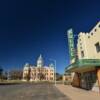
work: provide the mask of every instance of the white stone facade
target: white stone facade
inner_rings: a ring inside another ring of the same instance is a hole
[[[46,81],[54,81],[54,66],[55,65],[51,64],[48,66],[44,66],[43,67],[44,63],[42,56],[40,55],[37,61],[37,66],[33,66],[29,64],[25,64],[23,71],[23,80],[26,81],[27,79],[27,75],[29,75],[29,80],[32,81],[41,81],[39,80]]]

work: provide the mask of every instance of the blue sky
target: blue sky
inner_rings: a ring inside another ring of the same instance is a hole
[[[69,63],[69,57],[68,44],[67,39],[66,32],[69,28],[73,28],[74,32],[76,35],[80,32],[88,32],[95,26],[98,21],[100,21],[100,1],[98,0],[69,0],[4,0],[0,1],[0,64],[3,68],[7,70],[16,69],[22,69],[24,64],[27,62],[32,63],[30,64],[36,65],[36,61],[39,55],[42,54],[44,58],[45,62],[45,66],[51,63],[50,58],[55,59],[57,62],[57,70],[59,73],[63,73],[65,68]]]

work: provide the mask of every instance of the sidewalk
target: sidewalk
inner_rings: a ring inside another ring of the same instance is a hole
[[[73,87],[69,85],[57,84],[56,87],[63,93],[67,96],[72,100],[100,100],[100,94],[95,92],[89,91],[82,89]]]

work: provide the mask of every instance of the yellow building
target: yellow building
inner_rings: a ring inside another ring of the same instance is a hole
[[[92,29],[93,30],[88,33],[86,33],[80,32],[78,36],[77,51],[78,49],[78,58],[81,59],[100,59],[100,22],[98,22],[98,24]]]
[[[30,81],[41,81],[39,80],[44,81],[54,81],[54,66],[55,65],[51,64],[48,66],[44,66],[44,62],[42,56],[40,55],[37,61],[37,66],[33,66],[27,63],[25,65],[23,71],[23,80],[26,81],[28,77]]]
[[[66,71],[74,72],[72,83],[73,86],[81,87],[82,88],[95,91],[100,92],[100,22],[98,22],[96,26],[88,33],[80,32],[78,36],[77,45],[77,59],[66,68]]]

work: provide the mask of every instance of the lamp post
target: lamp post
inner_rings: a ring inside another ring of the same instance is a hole
[[[55,66],[54,71],[55,74],[54,75],[55,87],[56,85],[56,60],[54,59],[50,59],[48,60],[53,61]]]

